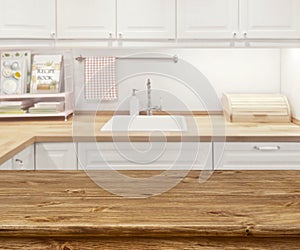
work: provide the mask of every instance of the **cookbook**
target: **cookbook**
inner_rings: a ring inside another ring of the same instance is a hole
[[[63,55],[34,55],[33,58],[31,77],[31,93],[59,93],[61,89],[62,85],[63,71]]]

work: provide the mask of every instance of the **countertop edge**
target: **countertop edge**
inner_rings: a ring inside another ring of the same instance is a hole
[[[127,224],[95,225],[73,226],[60,226],[59,228],[56,226],[37,226],[3,225],[0,226],[0,237],[36,237],[38,234],[38,237],[111,237],[161,237],[162,235],[165,237],[214,237],[218,236],[227,237],[300,237],[300,225],[287,229],[287,225],[282,225],[282,227],[275,227],[260,225],[227,225],[225,224],[216,226],[202,225],[192,225],[172,224],[168,223],[168,225],[139,225]]]

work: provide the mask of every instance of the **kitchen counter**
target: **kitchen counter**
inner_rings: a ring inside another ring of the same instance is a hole
[[[175,187],[167,192],[156,196],[144,198],[131,198],[119,197],[109,193],[98,186],[81,171],[3,171],[0,176],[0,249],[9,249],[120,249],[223,249],[227,247],[231,249],[299,249],[300,225],[300,171],[215,171],[208,181],[204,183],[198,183],[199,171],[192,171]],[[123,171],[122,174],[137,178],[148,177],[158,173],[154,171]]]
[[[100,115],[95,117],[92,115],[77,115],[71,118],[67,122],[54,120],[36,121],[0,121],[0,164],[11,158],[14,155],[35,142],[61,142],[84,141],[96,141],[128,140],[128,134],[121,133],[101,132],[100,129],[111,117],[111,115]],[[183,133],[173,132],[168,132],[163,135],[154,135],[150,133],[142,132],[131,132],[129,135],[131,141],[148,141],[151,135],[151,140],[160,139],[171,141],[180,141],[184,140],[201,141],[216,141],[225,139],[224,134],[226,135],[226,141],[247,142],[300,142],[300,126],[292,123],[284,124],[274,124],[270,123],[266,124],[250,123],[232,123],[224,122],[224,117],[221,115],[206,116],[208,115],[201,115],[197,116],[187,116],[188,131]],[[212,122],[213,120],[214,129],[212,129]]]

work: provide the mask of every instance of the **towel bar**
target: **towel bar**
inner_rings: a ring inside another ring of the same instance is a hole
[[[116,57],[116,59],[121,60],[123,59],[128,60],[171,60],[175,63],[179,62],[178,61],[178,57],[179,56],[175,55],[172,57]],[[79,62],[81,62],[85,60],[86,58],[87,57],[83,57],[80,55],[81,56],[74,58]]]

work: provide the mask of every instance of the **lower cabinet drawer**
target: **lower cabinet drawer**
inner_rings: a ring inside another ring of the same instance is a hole
[[[144,142],[133,142],[135,143],[121,142],[114,143],[108,142],[101,142],[97,143],[78,143],[78,163],[79,169],[96,170],[109,170],[113,169],[118,170],[167,170],[204,169],[212,169],[212,143],[177,143],[173,142],[167,143],[154,142],[150,143]]]
[[[12,170],[12,159],[8,160],[0,165],[0,170]]]
[[[220,143],[216,142],[214,145],[214,164],[216,170],[300,170],[300,143],[259,143],[261,142],[253,143],[237,143],[233,142],[225,143]]]
[[[34,158],[34,146],[32,145],[19,152],[9,160],[4,163],[0,166],[0,170],[33,170],[35,169]]]
[[[72,142],[68,143],[64,143],[58,142],[60,143],[36,143],[36,170],[77,170],[77,157],[76,150],[77,144]]]
[[[12,169],[15,170],[33,170],[35,169],[34,156],[35,152],[34,151],[34,145],[32,145],[26,148],[22,151],[15,155],[12,159]]]

